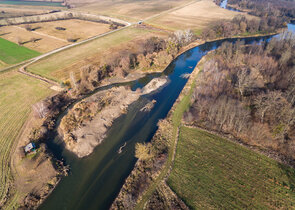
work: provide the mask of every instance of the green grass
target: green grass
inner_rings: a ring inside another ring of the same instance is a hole
[[[0,60],[8,64],[15,64],[23,61],[37,56],[41,54],[40,53],[29,49],[25,47],[21,46],[7,40],[0,38]]]
[[[222,138],[194,128],[181,127],[180,132],[180,138],[178,144],[174,167],[168,181],[171,188],[193,209],[264,209],[279,209],[277,208],[291,209],[295,209],[295,170],[279,163],[267,157],[252,151],[246,148]]]
[[[3,73],[0,73],[0,143],[0,183],[1,181],[0,190],[0,204],[1,204],[12,181],[12,174],[10,166],[10,153],[22,127],[31,111],[31,105],[54,92],[48,88],[48,85],[40,81],[21,74],[14,70]],[[13,193],[11,201],[7,204],[10,206],[7,210],[16,205],[18,193],[14,194]]]

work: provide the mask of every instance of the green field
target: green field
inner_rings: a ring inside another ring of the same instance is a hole
[[[0,143],[0,163],[1,161],[0,179],[1,183],[0,188],[0,207],[7,192],[8,187],[11,183],[12,173],[11,175],[10,160],[10,154],[13,144],[16,140],[23,125],[27,119],[30,112],[32,104],[51,94],[53,91],[49,89],[47,84],[38,80],[29,77],[21,74],[14,70],[0,74]],[[11,206],[7,207],[7,209],[11,209],[16,203],[16,194],[12,195],[14,199],[10,202]]]
[[[295,209],[295,170],[281,164],[267,157],[227,140],[197,129],[182,127],[180,130],[180,134],[175,161],[175,165],[169,178],[168,183],[173,190],[183,199],[188,206],[194,209],[287,209]]]
[[[7,40],[0,38],[0,60],[6,63],[7,64],[15,64],[34,57],[40,55],[40,53],[29,49],[25,47],[21,46]]]

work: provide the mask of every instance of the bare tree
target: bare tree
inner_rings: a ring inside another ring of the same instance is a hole
[[[73,72],[70,72],[70,75],[71,85],[74,90],[78,89],[77,88],[77,82],[75,76]]]
[[[43,118],[48,114],[49,110],[45,105],[43,101],[39,102],[33,105],[34,114],[35,113],[37,114],[39,118]]]

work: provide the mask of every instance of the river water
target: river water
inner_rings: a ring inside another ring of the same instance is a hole
[[[232,8],[227,5],[228,4],[228,0],[225,0],[221,2],[220,7],[226,9],[233,11],[240,12],[240,10]]]
[[[133,168],[136,161],[134,157],[134,147],[137,142],[146,142],[150,141],[156,130],[158,121],[165,118],[187,81],[188,80],[180,76],[183,74],[191,73],[199,61],[207,52],[215,49],[226,41],[235,43],[238,39],[225,39],[219,41],[209,42],[189,50],[178,57],[169,65],[163,73],[149,75],[144,78],[128,84],[134,90],[147,84],[152,78],[166,75],[169,77],[170,83],[166,86],[155,93],[143,96],[136,102],[130,105],[127,113],[116,120],[111,128],[108,132],[107,138],[94,151],[91,155],[83,159],[79,159],[73,154],[65,149],[59,142],[57,137],[48,145],[58,158],[63,158],[67,164],[71,165],[71,172],[68,177],[64,177],[53,192],[42,205],[39,209],[46,210],[56,210],[65,209],[72,210],[77,209],[82,210],[87,209],[108,209],[120,190],[125,180]],[[246,38],[240,39],[245,41],[246,45],[254,42],[267,41],[272,37]],[[140,112],[140,110],[149,101],[154,100],[158,101],[150,112]],[[118,152],[119,148],[126,143],[126,145],[120,155]],[[295,25],[290,24],[289,29],[294,31]]]
[[[14,0],[0,0],[0,4],[12,5],[16,5],[33,6],[48,6],[59,7],[63,7],[62,2],[58,2],[42,1],[22,1],[18,0],[20,1]]]

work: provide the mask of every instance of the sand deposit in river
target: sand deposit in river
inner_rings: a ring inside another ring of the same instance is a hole
[[[112,125],[114,120],[127,111],[129,105],[137,100],[142,95],[151,93],[164,86],[168,81],[167,77],[163,77],[159,78],[152,79],[141,91],[133,91],[129,88],[123,87],[117,87],[107,90],[101,91],[83,100],[75,105],[62,120],[59,129],[59,133],[63,138],[66,148],[74,153],[81,158],[91,154],[96,146],[100,144],[106,136],[107,130]]]

